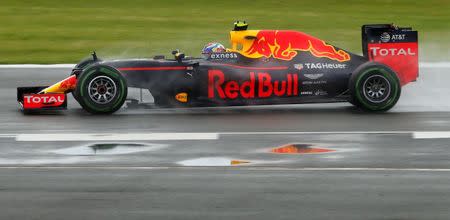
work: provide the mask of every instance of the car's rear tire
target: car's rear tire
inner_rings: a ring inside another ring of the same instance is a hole
[[[350,98],[349,102],[362,109],[368,111],[374,111],[378,112],[382,111],[386,111],[392,108],[397,102],[401,93],[401,87],[400,82],[395,72],[388,67],[382,64],[373,62],[369,62],[362,65],[355,70],[350,79],[349,84]]]
[[[81,106],[87,111],[93,114],[110,114],[115,112],[121,108],[127,97],[127,85],[126,80],[120,73],[120,72],[112,67],[105,65],[98,64],[90,66],[83,71],[78,78],[76,89],[73,91],[74,95]]]

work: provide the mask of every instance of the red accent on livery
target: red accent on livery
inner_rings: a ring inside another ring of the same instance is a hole
[[[136,71],[155,70],[153,71],[162,70],[185,70],[188,68],[185,66],[174,66],[172,67],[169,66],[165,67],[128,67],[118,68],[118,70],[123,71]],[[226,64],[216,63],[216,64],[230,67],[243,69],[260,70],[285,70],[289,68],[286,66],[263,67],[253,67],[234,65],[230,64]]]
[[[67,95],[63,94],[27,94],[23,96],[23,108],[26,109],[36,109],[50,107],[58,107],[63,105],[65,101]]]
[[[60,89],[65,89],[66,91],[69,90],[74,90],[76,88],[77,80],[76,75],[73,75],[68,78],[62,81],[59,86]]]
[[[382,63],[388,66],[397,73],[402,86],[410,82],[415,81],[418,76],[418,46],[417,42],[397,43],[384,43],[368,44],[369,58],[371,60]]]
[[[326,44],[325,42],[321,40],[300,32],[290,31],[262,30],[264,31],[259,31],[251,47],[246,51],[249,55],[256,54],[260,54],[268,58],[272,56],[277,59],[290,60],[297,55],[298,51],[309,51],[313,55],[317,57],[324,57],[341,62],[350,60],[350,55],[346,52],[342,50],[336,50],[334,46]]]
[[[245,99],[260,98],[266,98],[276,96],[280,97],[297,96],[299,95],[298,88],[298,75],[293,73],[288,73],[285,80],[272,80],[271,74],[264,72],[249,72],[249,80],[240,83],[234,80],[225,80],[225,74],[220,70],[208,70],[208,98],[215,98],[216,96],[221,99],[234,99],[241,97]]]
[[[145,71],[145,70],[149,71],[154,70],[152,71],[163,70],[185,70],[188,68],[185,66],[168,66],[164,67],[128,67],[118,68],[118,70],[123,71]]]

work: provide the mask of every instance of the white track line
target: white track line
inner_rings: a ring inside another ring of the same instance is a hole
[[[77,64],[2,64],[4,65],[0,65],[0,69],[5,69],[22,68],[26,69],[27,68],[72,68]],[[450,62],[420,62],[419,65],[420,68],[450,68]]]
[[[450,132],[448,131],[444,131],[442,132],[414,132],[413,134],[413,138],[416,139],[439,139],[450,138]]]
[[[141,141],[164,140],[216,140],[220,138],[220,136],[245,135],[361,135],[368,134],[366,135],[376,134],[399,135],[409,135],[415,139],[419,139],[450,138],[450,131],[340,131],[318,132],[288,132],[212,132],[190,133],[180,133],[176,132],[172,133],[154,133],[150,132],[130,133],[45,133],[23,134],[0,134],[0,138],[15,138],[16,141],[136,141],[141,140]]]
[[[174,170],[179,169],[189,169],[202,170],[219,169],[223,170],[224,168],[232,170],[239,170],[262,171],[329,171],[348,171],[379,172],[450,172],[450,168],[392,168],[382,167],[378,168],[364,167],[346,167],[324,168],[306,167],[300,168],[278,167],[259,167],[239,166],[229,167],[231,166],[222,167],[218,166],[208,167],[193,167],[185,166],[181,167],[175,166],[152,166],[142,166],[124,167],[112,166],[108,167],[96,166],[32,166],[0,166],[0,170],[5,169],[45,169],[49,170],[66,169],[80,169],[103,170],[163,170],[170,169]]]
[[[143,141],[166,140],[215,140],[219,138],[219,135],[216,133],[143,133],[103,134],[82,134],[76,133],[62,134],[64,133],[58,134],[55,133],[51,134],[18,134],[16,137],[16,141],[82,141],[136,141],[138,140]]]
[[[414,132],[415,131],[339,131],[319,132],[297,132],[293,131],[295,132],[219,132],[220,135],[317,135],[348,134],[410,134]]]
[[[0,134],[0,138],[14,138],[18,135],[15,134]]]
[[[72,68],[77,64],[7,64],[3,65],[0,65],[0,69],[25,69],[34,68],[32,69],[39,68],[51,68],[49,69],[56,68]]]
[[[354,134],[411,134],[411,131],[344,131],[340,132],[337,131],[333,132],[233,132],[189,133],[153,133],[149,132],[135,133],[122,133],[124,134],[116,133],[46,133],[24,134],[0,134],[0,138],[15,138],[16,141],[50,141],[48,142],[57,141],[140,141],[167,140],[216,140],[223,135],[322,135],[345,134],[351,135]]]

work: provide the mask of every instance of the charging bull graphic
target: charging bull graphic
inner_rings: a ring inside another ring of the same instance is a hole
[[[350,55],[346,52],[342,50],[336,50],[334,46],[326,44],[325,42],[321,40],[300,32],[290,31],[262,30],[258,32],[252,44],[248,50],[244,51],[244,55],[251,57],[261,57],[263,56],[268,58],[272,56],[273,58],[285,60],[291,60],[299,53],[296,51],[308,51],[316,57],[324,57],[341,62],[348,61],[350,60]]]

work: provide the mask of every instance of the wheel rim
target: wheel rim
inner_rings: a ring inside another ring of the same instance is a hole
[[[365,98],[371,102],[376,103],[380,103],[388,99],[391,90],[391,86],[388,79],[381,75],[372,75],[365,80],[363,84],[363,93]]]
[[[101,104],[106,104],[112,101],[116,95],[117,91],[117,87],[114,81],[110,78],[106,76],[98,76],[91,80],[91,81],[88,86],[88,92],[90,99],[96,103]]]

